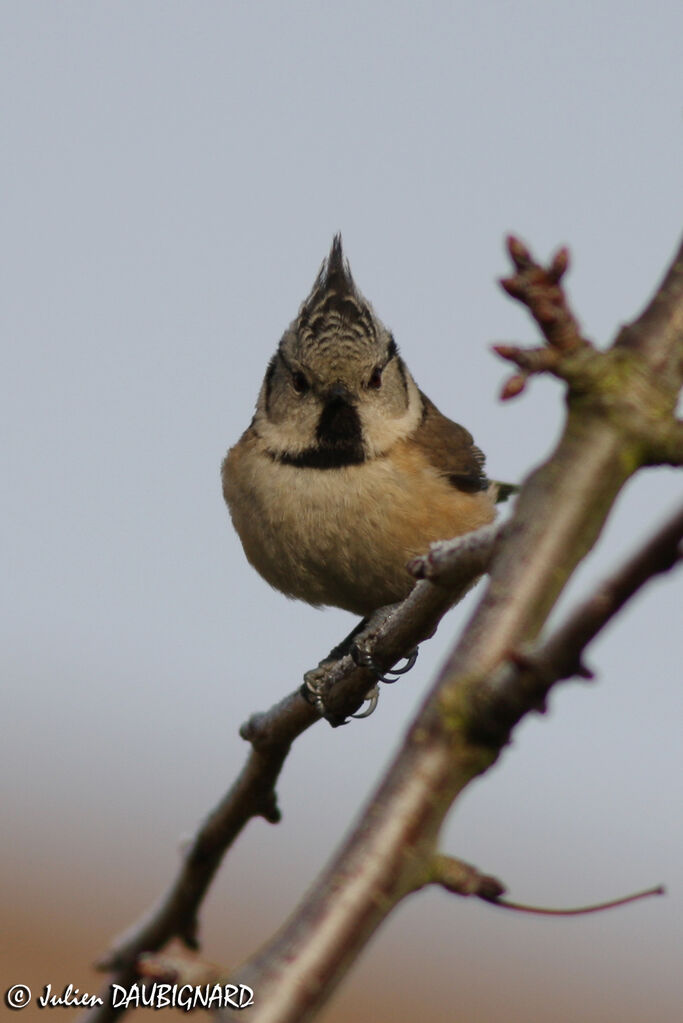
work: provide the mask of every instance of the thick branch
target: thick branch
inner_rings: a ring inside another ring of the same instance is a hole
[[[575,677],[591,678],[592,674],[583,664],[583,655],[587,646],[632,597],[652,578],[671,569],[683,558],[683,506],[616,571],[599,585],[589,598],[581,602],[542,644],[530,652],[511,651],[508,664],[480,685],[473,701],[477,708],[470,721],[471,732],[481,741],[504,743],[511,729],[530,708],[542,709],[548,692],[556,682]]]
[[[680,383],[683,372],[683,345],[681,341],[683,334],[683,246],[682,242],[654,297],[640,316],[620,331],[616,341],[616,346],[635,351],[644,356],[652,370]]]
[[[661,395],[666,394],[670,407],[681,384],[683,336],[672,329],[654,350],[644,341],[615,380],[615,356],[563,341],[563,375],[570,381],[569,414],[562,438],[552,458],[525,483],[509,526],[508,538],[493,562],[489,585],[460,642],[456,645],[394,763],[345,844],[288,924],[245,967],[237,979],[258,991],[258,1006],[252,1014],[261,1023],[307,1020],[326,999],[360,949],[396,903],[428,881],[440,826],[454,799],[472,778],[489,768],[507,740],[507,731],[496,727],[510,696],[488,683],[514,650],[533,642],[574,568],[595,543],[613,502],[628,477],[650,457],[643,439],[647,423],[661,414]],[[642,376],[652,375],[652,359],[662,360],[666,344],[679,350],[678,362],[671,356],[666,363],[680,367],[658,386],[642,387]],[[638,434],[626,428],[635,407],[642,414]],[[528,710],[534,707],[538,694],[529,694]],[[490,697],[482,711],[482,685]],[[491,726],[484,727],[482,712]]]
[[[532,641],[574,567],[595,541],[617,492],[638,465],[656,460],[655,425],[671,434],[667,412],[672,409],[683,372],[682,343],[674,297],[681,294],[676,271],[668,275],[653,327],[659,340],[653,346],[646,328],[628,339],[629,358],[615,381],[613,353],[596,353],[580,337],[559,285],[565,262],[562,256],[541,274],[527,252],[512,252],[518,274],[526,279],[518,296],[530,307],[557,355],[544,368],[570,381],[569,419],[555,456],[526,482],[502,549],[497,552],[490,585],[462,639],[453,652],[375,800],[338,857],[292,921],[245,969],[242,979],[259,990],[258,1020],[302,1020],[324,1001],[360,947],[399,899],[430,881],[440,823],[457,793],[496,759],[507,732],[499,727],[511,697],[504,686],[488,685],[509,670],[509,654]],[[173,886],[156,911],[106,959],[120,968],[122,984],[132,978],[133,961],[139,952],[158,948],[174,934],[194,943],[196,911],[225,850],[251,816],[279,817],[273,788],[292,739],[316,720],[316,712],[296,693],[268,713],[254,717],[242,732],[254,748],[233,788],[200,831]],[[387,668],[433,630],[454,596],[424,581],[372,639],[373,661]],[[331,670],[324,702],[330,719],[336,722],[358,707],[374,675],[346,658]],[[487,692],[487,712],[499,728],[482,727],[482,691]],[[539,700],[537,670],[527,695],[530,707]],[[653,381],[654,369],[667,365],[667,378]],[[634,408],[640,415],[639,430],[624,428],[634,420]],[[89,1018],[101,1020],[114,1016],[95,1012]]]

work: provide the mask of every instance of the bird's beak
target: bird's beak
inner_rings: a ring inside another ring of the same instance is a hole
[[[336,381],[329,389],[325,396],[327,402],[342,402],[351,405],[353,402],[353,396],[341,381]]]

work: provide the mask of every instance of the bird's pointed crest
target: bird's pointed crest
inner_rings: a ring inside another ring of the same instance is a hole
[[[347,313],[351,312],[350,306],[357,311],[364,302],[354,283],[349,264],[344,256],[341,233],[334,236],[329,254],[322,264],[311,291],[301,307],[300,316],[300,324],[307,323],[321,315],[325,315],[330,312]]]
[[[333,239],[330,252],[319,273],[318,280],[323,279],[328,290],[334,289],[339,294],[349,293],[355,296],[356,290],[348,261],[344,257],[341,233],[337,233]]]
[[[308,298],[301,307],[297,324],[299,329],[318,342],[330,333],[335,333],[339,329],[350,329],[360,337],[371,339],[375,337],[376,331],[372,310],[356,287],[349,262],[345,257],[340,234],[334,234],[328,258],[323,261]]]

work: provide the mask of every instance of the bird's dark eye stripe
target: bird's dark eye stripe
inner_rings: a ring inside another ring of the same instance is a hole
[[[294,388],[298,393],[303,394],[309,389],[309,384],[305,375],[300,371],[294,371],[292,375],[292,380]]]
[[[379,389],[382,384],[382,375],[386,367],[393,358],[397,356],[398,350],[394,337],[390,333],[387,348],[385,361],[375,367],[366,385],[374,389]],[[403,377],[403,370],[401,364],[401,360],[399,359],[399,369]]]
[[[374,389],[380,389],[382,382],[382,373],[383,367],[377,366],[373,371],[370,377],[368,382],[368,386]]]
[[[399,356],[397,359],[397,364],[400,376],[402,381],[404,392],[407,396],[408,392],[408,388],[406,376],[406,371],[404,363],[402,359]]]
[[[277,353],[283,364],[290,375],[294,389],[301,394],[307,392],[310,388],[310,384],[307,377],[302,371],[294,369],[289,363],[282,350],[282,342]]]

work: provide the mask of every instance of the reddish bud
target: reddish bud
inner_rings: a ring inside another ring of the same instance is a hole
[[[512,297],[518,299],[523,299],[525,292],[525,284],[516,277],[502,278],[499,282],[502,288]]]
[[[521,374],[516,374],[508,379],[504,385],[501,392],[500,397],[501,401],[506,401],[517,396],[525,389],[526,383],[526,377]]]
[[[496,344],[492,346],[492,350],[501,357],[509,361],[517,361],[520,351],[520,347],[504,344]]]
[[[549,272],[549,274],[553,281],[559,282],[566,272],[570,264],[570,255],[568,247],[561,247],[553,258]]]
[[[532,259],[528,248],[524,245],[520,239],[513,235],[508,235],[506,239],[506,245],[509,254],[518,269],[522,269],[532,264]]]

